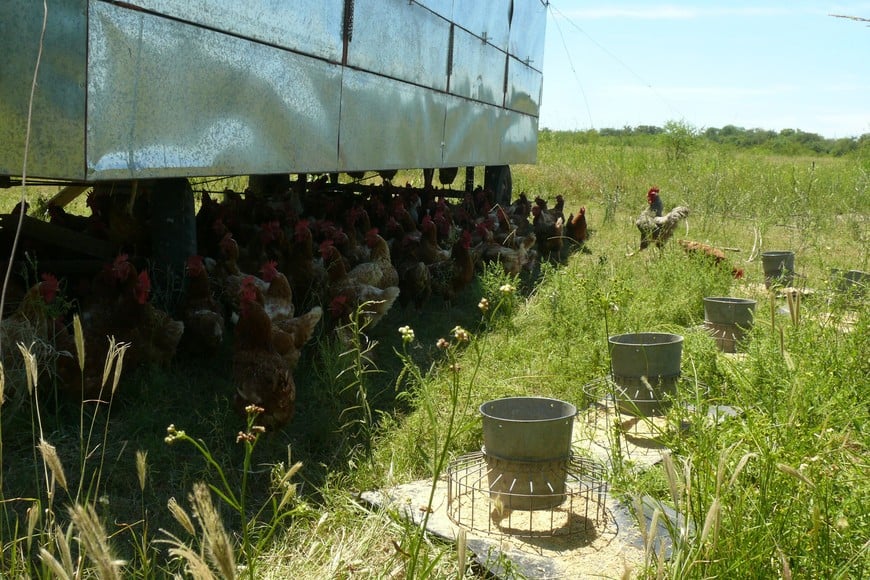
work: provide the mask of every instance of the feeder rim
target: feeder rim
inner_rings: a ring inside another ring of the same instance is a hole
[[[664,332],[638,332],[634,333],[627,333],[612,335],[608,337],[608,342],[629,346],[656,346],[664,344],[671,344],[685,341],[684,340],[684,336],[679,334]],[[650,336],[663,337],[673,337],[670,342],[660,343],[634,342],[629,342],[616,340],[622,338],[635,337],[639,340],[643,337],[652,337]]]
[[[480,414],[490,419],[502,422],[511,423],[544,423],[548,422],[559,421],[576,417],[579,411],[576,405],[564,400],[548,397],[524,396],[519,396],[515,397],[504,397],[487,401],[478,406]],[[542,401],[556,403],[565,408],[564,410],[573,409],[572,413],[564,413],[556,417],[550,417],[542,419],[522,419],[502,417],[494,415],[484,410],[484,406],[504,401]]]

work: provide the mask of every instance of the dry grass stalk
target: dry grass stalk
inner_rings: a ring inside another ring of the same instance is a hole
[[[74,339],[79,366],[82,371],[85,367],[85,359],[86,353],[85,348],[83,331],[80,318],[78,314],[75,314],[73,318]]]
[[[643,504],[640,496],[635,496],[633,500],[633,504],[635,511],[635,513],[641,533],[641,537],[645,540],[647,535],[647,531],[646,520],[643,509]]]
[[[720,453],[719,460],[717,467],[716,486],[715,496],[720,497],[721,487],[724,479],[727,462],[732,453],[739,443],[738,441],[733,444]]]
[[[278,508],[279,512],[292,498],[296,497],[296,485],[289,483],[291,478],[302,468],[302,462],[296,462],[291,468],[286,471],[278,482],[278,487],[284,488],[284,493],[279,503]]]
[[[742,456],[737,465],[734,472],[731,477],[729,481],[729,488],[734,486],[735,483],[740,474],[745,467],[749,460],[757,456],[759,454],[752,452],[748,452]]]
[[[786,297],[790,316],[794,326],[800,326],[800,311],[801,293],[796,290],[789,289],[786,293]]]
[[[48,467],[54,479],[62,489],[67,490],[67,482],[62,464],[58,455],[55,447],[43,439],[41,439],[37,447],[41,454],[44,462]]]
[[[24,360],[26,372],[26,380],[29,394],[32,395],[34,390],[38,383],[38,368],[35,355],[33,351],[35,344],[32,342],[29,347],[25,347],[23,343],[19,342],[17,345],[21,353]]]
[[[666,569],[665,560],[665,549],[658,550],[657,556],[656,569],[657,569],[656,578],[658,580],[664,579],[664,574]]]
[[[187,564],[187,571],[194,580],[216,580],[216,577],[204,559],[189,547],[179,542],[175,547],[170,549],[169,553],[172,557],[184,560]]]
[[[39,501],[34,501],[27,511],[27,530],[26,543],[28,552],[31,550],[33,534],[40,517],[41,510]]]
[[[137,473],[140,489],[140,491],[144,491],[147,475],[147,451],[137,450],[136,455],[136,465]]]
[[[73,529],[71,524],[68,528],[65,534],[59,525],[55,525],[53,537],[61,557],[61,561],[64,569],[70,572],[70,574],[77,577],[76,569],[73,564],[72,554],[70,547]]]
[[[72,580],[73,577],[53,555],[44,548],[40,547],[39,552],[39,556],[44,565],[47,566],[53,576],[54,577],[60,580]]]
[[[787,558],[781,549],[777,548],[778,553],[782,567],[782,576],[783,580],[792,580],[792,573]]]
[[[199,482],[194,485],[194,490],[190,497],[194,507],[194,514],[198,519],[203,533],[207,556],[212,564],[216,566],[224,578],[233,579],[236,575],[236,567],[233,549],[230,541],[219,515],[212,502],[209,490],[205,483]]]
[[[688,460],[684,462],[684,468],[683,472],[684,476],[685,494],[685,501],[684,510],[685,516],[683,519],[683,527],[681,531],[683,538],[687,538],[689,534],[689,514],[691,514],[692,480],[691,474],[692,466],[691,457]]]
[[[196,580],[213,580],[217,578],[209,567],[207,562],[203,559],[201,555],[195,552],[186,544],[165,530],[163,530],[170,539],[164,542],[171,544],[176,547],[169,549],[169,555],[178,560],[184,560],[187,564],[187,571],[190,576]]]
[[[631,580],[634,576],[634,567],[628,563],[623,554],[622,559],[622,572],[620,576],[620,580]]]
[[[810,479],[798,470],[786,464],[781,463],[777,463],[777,469],[783,473],[788,475],[806,484],[809,488],[814,489],[815,485]]]
[[[68,510],[73,522],[79,532],[78,536],[84,551],[96,566],[98,575],[102,580],[122,578],[120,570],[124,562],[115,558],[110,547],[108,536],[92,505],[83,506],[77,505]]]
[[[769,294],[770,313],[771,327],[772,329],[776,328],[776,295],[774,291],[770,291]]]
[[[5,369],[1,360],[0,362],[0,407],[5,403]]]
[[[654,542],[657,536],[659,520],[662,518],[662,511],[657,507],[654,512],[649,526],[647,529],[647,533],[645,536],[645,549],[648,555],[654,553]]]
[[[712,543],[712,550],[714,550],[717,542],[720,517],[721,505],[720,499],[716,497],[708,510],[706,516],[700,539],[700,544],[704,545],[711,531],[713,532]]]
[[[187,513],[174,497],[173,497],[168,500],[167,506],[171,514],[178,523],[191,535],[195,535],[196,531],[193,522]]]
[[[670,451],[665,451],[662,456],[665,473],[668,483],[673,503],[676,510],[679,511],[680,507],[680,495],[675,466]]]
[[[110,373],[114,366],[113,382],[111,392],[113,396],[116,392],[122,371],[124,354],[129,347],[131,343],[117,342],[113,336],[109,336],[109,350],[104,363],[104,368],[101,383],[103,387],[107,384]]]

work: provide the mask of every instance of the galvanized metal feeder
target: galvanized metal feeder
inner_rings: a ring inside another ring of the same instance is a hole
[[[775,251],[762,252],[762,265],[765,278],[765,284],[767,288],[776,287],[787,287],[793,285],[794,275],[795,254],[791,251],[786,251],[779,250]]]
[[[448,515],[454,523],[471,530],[522,537],[575,536],[579,534],[594,536],[596,526],[604,522],[606,517],[605,498],[608,489],[603,470],[590,460],[574,457],[571,450],[573,425],[577,411],[575,405],[555,399],[536,397],[511,397],[487,402],[481,405],[484,445],[481,452],[462,456],[448,466]]]
[[[675,334],[652,332],[636,333],[616,335],[609,337],[611,364],[611,378],[616,387],[615,398],[621,412],[634,415],[651,416],[664,414],[676,392],[677,384],[680,378],[683,337]]]
[[[751,299],[728,297],[704,297],[705,327],[714,339],[719,350],[726,353],[736,353],[738,343],[745,339],[747,333],[753,324],[756,301]]]
[[[572,425],[578,409],[572,404],[554,399],[530,397],[512,397],[488,402],[480,406],[483,423],[484,452],[489,474],[489,487],[492,494],[503,495],[510,508],[531,509],[544,509],[560,504],[564,497],[566,465],[571,456]]]
[[[837,292],[858,298],[865,296],[870,285],[870,273],[859,270],[851,270],[831,269],[831,281],[834,288]]]

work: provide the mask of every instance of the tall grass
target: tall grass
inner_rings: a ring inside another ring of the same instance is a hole
[[[670,418],[689,427],[661,434],[671,453],[662,464],[640,471],[618,458],[610,475],[612,488],[622,497],[654,497],[669,537],[646,535],[650,551],[643,574],[652,577],[859,577],[867,571],[870,537],[866,379],[870,372],[867,297],[843,297],[829,284],[830,268],[868,269],[870,205],[868,159],[791,158],[736,154],[701,146],[676,159],[663,147],[584,142],[569,134],[547,133],[540,141],[538,166],[514,168],[514,189],[550,199],[563,193],[570,212],[585,204],[593,237],[564,264],[544,264],[534,285],[487,269],[449,312],[434,301],[424,315],[396,309],[353,350],[332,345],[306,351],[297,373],[297,417],[285,431],[264,437],[226,411],[233,391],[225,361],[179,361],[168,371],[142,370],[107,386],[106,404],[49,406],[51,387],[41,378],[19,413],[11,415],[10,401],[27,386],[3,385],[0,572],[4,577],[161,576],[336,577],[452,577],[477,573],[453,545],[441,543],[387,510],[371,512],[356,501],[357,492],[420,479],[433,483],[453,456],[479,449],[482,431],[476,409],[485,400],[512,395],[543,395],[569,400],[582,409],[587,402],[584,385],[608,373],[607,335],[625,332],[664,331],[685,335],[683,370],[706,388],[683,393]],[[693,214],[676,235],[729,248],[728,257],[746,270],[746,279],[735,281],[728,271],[670,245],[657,252],[636,253],[638,235],[633,223],[650,185],[660,186],[666,205],[688,204]],[[704,296],[733,295],[758,299],[758,316],[740,358],[724,357],[701,329]],[[795,250],[800,285],[815,291],[790,304],[765,290],[758,253],[768,249]],[[166,424],[185,424],[184,445],[165,446]],[[739,411],[734,417],[712,422],[705,408],[725,404]],[[665,539],[674,547],[670,559],[654,548]],[[454,328],[468,329],[469,342],[460,342]]]

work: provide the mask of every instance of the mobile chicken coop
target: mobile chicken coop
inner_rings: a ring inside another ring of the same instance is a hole
[[[25,139],[29,133],[26,177],[87,186],[103,182],[134,183],[143,180],[205,176],[278,176],[415,169],[451,171],[452,167],[484,168],[485,186],[497,192],[500,202],[510,197],[510,164],[535,163],[547,3],[540,0],[205,0],[47,0],[47,7],[35,0],[3,0],[0,13],[0,149],[0,183],[15,184],[24,171]],[[168,200],[167,212],[186,211],[181,203]],[[31,83],[36,69],[38,73],[31,103]]]

